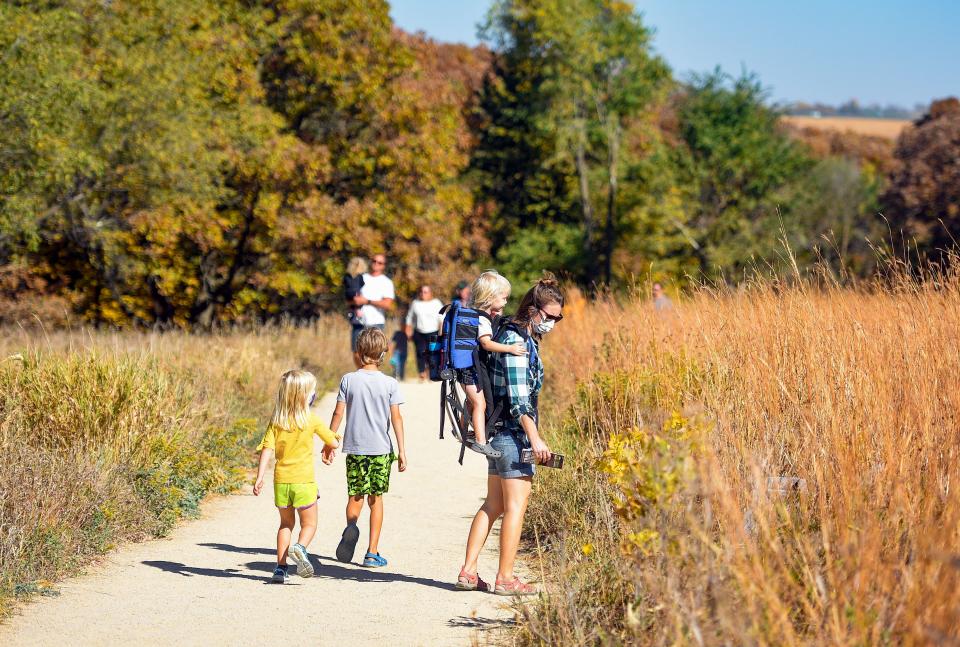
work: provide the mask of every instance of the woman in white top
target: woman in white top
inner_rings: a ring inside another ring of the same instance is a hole
[[[440,324],[439,313],[443,305],[441,301],[433,296],[432,290],[429,285],[423,285],[418,292],[418,298],[413,301],[406,318],[406,331],[408,338],[412,337],[415,345],[416,353],[417,368],[421,382],[427,380],[427,368],[425,352],[429,336],[438,332]]]

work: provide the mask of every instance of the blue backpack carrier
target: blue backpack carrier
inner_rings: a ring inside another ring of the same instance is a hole
[[[500,335],[500,318],[491,320],[487,314],[455,302],[444,307],[440,312],[445,316],[439,333],[428,340],[426,351],[431,381],[441,381],[441,404],[440,439],[444,439],[444,427],[449,417],[453,434],[461,444],[459,461],[462,466],[466,448],[475,445],[468,433],[472,418],[457,384],[457,370],[475,369],[477,379],[477,387],[483,392],[486,404],[485,417],[486,434],[488,439],[497,433],[499,422],[504,411],[504,402],[494,402],[491,380],[489,376],[487,353],[479,346],[478,337],[480,318],[490,319],[494,340]],[[488,447],[484,454],[491,456]],[[517,329],[511,323],[508,328]]]

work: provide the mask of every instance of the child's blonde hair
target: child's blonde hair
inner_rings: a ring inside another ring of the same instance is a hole
[[[284,373],[281,377],[271,422],[274,427],[284,430],[304,429],[307,425],[308,421],[310,398],[315,391],[317,382],[315,377],[312,373],[301,370],[291,370]]]
[[[356,351],[362,365],[372,364],[381,365],[388,347],[387,340],[385,334],[377,328],[367,328],[362,331],[357,338]]]
[[[355,277],[368,272],[369,266],[365,258],[359,257],[352,257],[349,261],[346,267],[346,271],[350,276]]]
[[[487,270],[478,276],[471,286],[471,307],[477,310],[489,311],[498,297],[509,297],[511,290],[511,284],[507,279],[494,270]]]

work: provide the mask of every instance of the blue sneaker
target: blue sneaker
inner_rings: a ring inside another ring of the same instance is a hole
[[[374,554],[367,551],[362,566],[370,568],[377,568],[386,566],[389,562],[378,553]]]
[[[290,548],[288,552],[288,556],[297,565],[297,574],[304,578],[312,577],[314,573],[314,568],[310,562],[308,553],[303,545],[295,542]]]
[[[284,566],[280,566],[278,565],[275,569],[272,576],[271,581],[274,583],[281,584],[285,583],[289,576],[288,569]]]

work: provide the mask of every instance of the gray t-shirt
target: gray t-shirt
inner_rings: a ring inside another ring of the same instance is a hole
[[[389,432],[391,424],[390,406],[404,403],[397,380],[378,371],[360,369],[342,376],[336,401],[346,403],[346,419],[342,452],[346,454],[363,455],[381,455],[393,453],[393,447]]]

